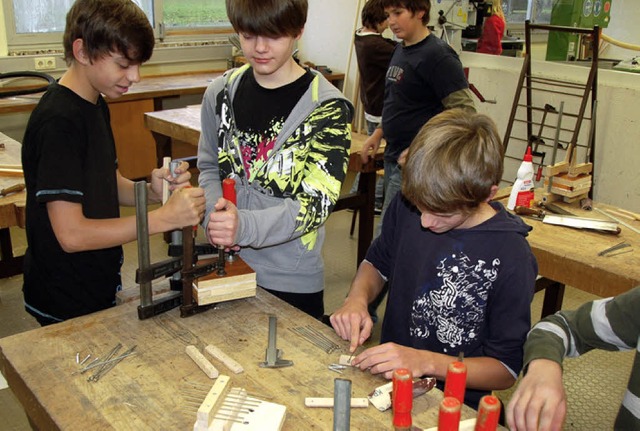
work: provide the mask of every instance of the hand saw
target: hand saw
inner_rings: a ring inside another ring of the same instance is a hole
[[[518,206],[513,210],[517,214],[527,216],[533,216],[534,219],[540,220],[544,223],[582,229],[594,230],[607,233],[618,234],[622,231],[616,222],[565,215],[550,214],[542,210]]]

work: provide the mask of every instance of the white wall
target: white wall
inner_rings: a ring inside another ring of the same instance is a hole
[[[640,42],[640,27],[637,22],[640,17],[640,2],[637,0],[614,0],[612,3],[611,16],[611,21],[608,28],[603,29],[603,33],[619,41],[638,45]],[[640,56],[640,52],[621,48],[610,44],[601,54],[602,58],[617,59],[621,60],[628,59],[634,56]]]

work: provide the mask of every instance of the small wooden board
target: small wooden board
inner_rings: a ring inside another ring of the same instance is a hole
[[[235,256],[234,262],[226,262],[225,267],[226,275],[220,276],[214,271],[206,276],[201,277],[194,282],[193,295],[198,305],[204,305],[236,299],[251,297],[255,296],[257,287],[255,271],[238,256]],[[200,261],[201,264],[207,264],[215,262],[217,258]]]

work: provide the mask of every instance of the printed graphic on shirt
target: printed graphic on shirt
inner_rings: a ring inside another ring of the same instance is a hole
[[[386,79],[393,82],[398,82],[402,81],[404,73],[404,69],[396,65],[393,65],[388,68],[386,76]]]
[[[220,111],[219,147],[218,152],[221,179],[233,174],[249,179],[250,182],[257,182],[265,190],[274,197],[290,198],[298,200],[302,206],[296,218],[296,232],[307,232],[300,239],[308,250],[314,249],[317,238],[317,229],[328,217],[332,207],[339,197],[341,182],[347,167],[345,162],[348,149],[335,143],[350,141],[350,128],[332,126],[340,124],[345,125],[348,112],[344,102],[337,100],[325,102],[310,114],[282,145],[275,149],[276,140],[284,125],[284,119],[273,120],[268,130],[261,132],[237,131],[229,137],[229,129],[234,130],[228,95],[224,96]]]
[[[413,303],[411,317],[410,336],[419,339],[426,339],[434,336],[443,346],[444,352],[457,353],[457,347],[473,343],[479,334],[485,318],[488,295],[498,275],[500,260],[495,258],[491,263],[480,260],[472,262],[470,258],[463,253],[457,253],[440,261],[437,267],[438,271],[438,281],[431,285],[424,286],[420,294]]]

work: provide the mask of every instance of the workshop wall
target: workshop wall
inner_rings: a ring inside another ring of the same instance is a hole
[[[640,152],[636,146],[640,136],[640,74],[600,69],[598,75],[598,109],[596,125],[596,151],[594,155],[594,199],[599,201],[635,211],[640,211]],[[497,104],[481,103],[476,99],[478,111],[491,116],[496,122],[503,137],[506,129],[523,60],[516,58],[490,56],[467,52],[462,52],[460,57],[464,65],[470,68],[469,79],[487,100],[496,100]],[[582,66],[533,61],[531,73],[540,73],[546,77],[564,80],[574,80],[581,83],[588,72],[588,67]],[[590,117],[590,111],[584,115]],[[508,178],[507,170],[504,178]]]

